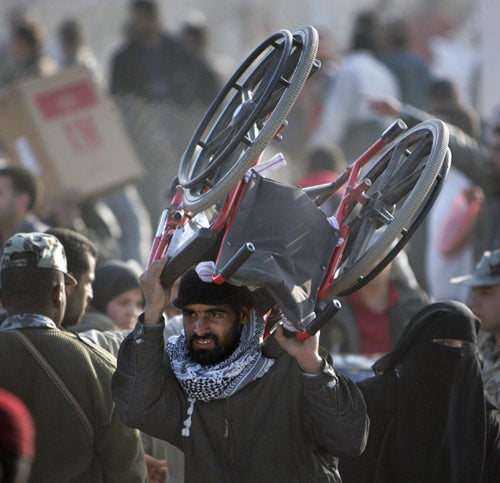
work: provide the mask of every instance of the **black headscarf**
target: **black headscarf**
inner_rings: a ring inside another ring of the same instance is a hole
[[[106,309],[108,304],[112,299],[129,290],[137,288],[141,288],[140,280],[141,270],[139,265],[133,261],[110,260],[99,265],[95,271],[95,279],[93,283],[93,295],[92,306],[102,313],[106,313]]]
[[[396,400],[395,412],[385,436],[379,459],[379,481],[390,482],[460,482],[466,483],[483,481],[486,438],[486,415],[483,382],[476,344],[480,322],[464,304],[449,301],[429,305],[415,315],[406,328],[393,350],[374,364],[373,368],[378,374],[394,370],[397,375]],[[465,347],[452,347],[433,342],[437,339],[451,339],[465,341],[471,344]]]

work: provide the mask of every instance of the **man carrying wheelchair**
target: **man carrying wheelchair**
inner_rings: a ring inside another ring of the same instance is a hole
[[[160,275],[166,263],[166,258],[153,262],[140,279],[147,304],[135,328],[122,345],[118,359],[118,367],[113,379],[113,393],[119,415],[127,425],[168,441],[184,451],[186,481],[288,481],[341,481],[337,468],[337,455],[354,456],[361,453],[365,445],[369,425],[363,398],[353,382],[333,370],[331,357],[322,357],[318,351],[318,335],[303,340],[285,337],[283,327],[278,327],[275,337],[283,352],[275,359],[266,357],[262,352],[262,338],[265,325],[262,312],[253,300],[252,293],[246,287],[202,281],[196,270],[188,270],[181,279],[178,295],[172,303],[182,310],[184,331],[180,335],[170,338],[165,349],[162,335],[164,326],[163,311],[170,299],[170,289],[165,289],[160,282]]]

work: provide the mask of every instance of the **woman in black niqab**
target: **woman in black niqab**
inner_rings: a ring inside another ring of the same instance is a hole
[[[378,376],[362,381],[359,385],[366,399],[370,419],[372,423],[366,453],[355,461],[341,460],[342,481],[406,482],[465,483],[491,481],[487,466],[488,452],[489,410],[493,409],[485,397],[480,363],[476,343],[480,322],[466,306],[460,303],[450,301],[431,304],[423,309],[410,321],[393,350],[375,363],[373,369]],[[496,420],[496,455],[498,459],[498,420]]]

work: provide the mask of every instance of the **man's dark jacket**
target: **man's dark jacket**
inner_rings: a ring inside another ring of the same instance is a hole
[[[228,398],[195,403],[189,437],[182,436],[183,421],[187,418],[188,400],[164,356],[163,325],[145,326],[139,322],[134,330],[125,340],[120,349],[117,370],[113,378],[113,393],[119,413],[125,424],[174,444],[184,452],[186,482],[341,482],[337,467],[337,456],[356,456],[363,450],[367,436],[368,422],[364,400],[354,383],[340,374],[336,374],[328,361],[320,374],[309,376],[302,373],[296,361],[285,353],[279,357],[269,371],[261,378],[252,382]]]

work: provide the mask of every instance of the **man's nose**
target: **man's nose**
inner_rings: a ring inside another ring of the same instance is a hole
[[[194,329],[196,334],[200,336],[204,335],[209,332],[209,327],[208,323],[206,319],[203,315],[199,315],[194,325]]]
[[[479,303],[478,302],[478,298],[475,292],[472,292],[472,293],[469,300],[469,305],[472,311]]]

